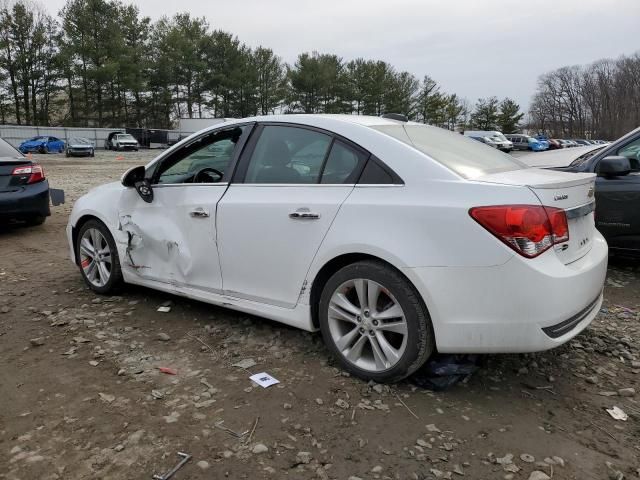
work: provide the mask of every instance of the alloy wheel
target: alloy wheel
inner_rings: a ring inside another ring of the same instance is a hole
[[[408,327],[404,312],[399,302],[384,286],[372,280],[359,278],[346,281],[336,289],[331,297],[328,308],[328,323],[329,331],[335,345],[342,356],[353,365],[370,372],[380,372],[390,369],[401,360],[407,345]]]
[[[101,232],[96,228],[89,228],[84,233],[80,241],[80,264],[86,277],[91,284],[97,287],[102,287],[108,282],[111,275],[112,267],[112,254],[108,242]]]

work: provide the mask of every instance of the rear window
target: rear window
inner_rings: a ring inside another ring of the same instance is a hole
[[[3,139],[0,139],[0,162],[3,158],[8,159],[21,158],[24,156],[20,152]]]
[[[383,125],[373,126],[373,128],[412,146],[465,178],[476,178],[488,174],[523,169],[528,167],[511,156],[500,151],[464,136],[441,128],[424,125]]]

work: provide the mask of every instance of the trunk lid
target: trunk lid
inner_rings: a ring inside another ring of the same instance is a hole
[[[542,205],[552,207],[564,209],[567,215],[569,231],[569,241],[553,246],[558,257],[563,263],[568,264],[577,260],[590,251],[595,233],[594,212],[595,202],[594,197],[595,181],[596,175],[588,173],[573,173],[539,169],[533,168],[486,175],[474,180],[483,182],[528,187],[536,196]]]

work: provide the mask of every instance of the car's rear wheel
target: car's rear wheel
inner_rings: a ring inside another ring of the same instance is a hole
[[[101,294],[107,294],[116,290],[123,282],[117,249],[113,238],[105,225],[97,220],[90,220],[81,226],[76,242],[76,256],[78,260],[81,273],[86,284],[94,291]]]
[[[428,312],[418,293],[406,278],[394,269],[379,261],[362,261],[343,267],[328,280],[322,292],[319,308],[320,328],[325,342],[343,368],[358,377],[379,382],[396,382],[417,371],[434,351],[435,345],[433,331]]]
[[[44,154],[48,154],[49,152],[48,147],[45,145],[43,145],[39,147],[39,153]]]

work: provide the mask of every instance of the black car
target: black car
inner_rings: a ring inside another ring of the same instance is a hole
[[[606,239],[611,251],[640,256],[640,127],[611,144],[595,149],[583,154],[566,167],[555,167],[559,170],[577,172],[589,172],[597,174],[595,190],[596,205],[595,218],[596,226]]]
[[[50,215],[49,198],[49,186],[42,167],[25,157],[17,150],[4,140],[0,138],[0,224],[7,224],[15,220],[23,221],[31,225],[38,225],[44,223],[46,217]]]

